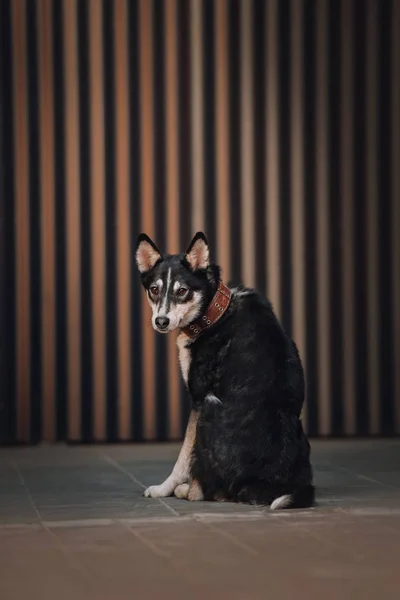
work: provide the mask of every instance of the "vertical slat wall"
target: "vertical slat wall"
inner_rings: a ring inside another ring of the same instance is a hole
[[[400,434],[400,2],[393,0],[2,0],[0,7],[0,138],[0,442],[177,439],[183,431],[190,406],[179,376],[174,339],[154,335],[134,262],[135,237],[144,230],[170,253],[184,248],[198,229],[206,230],[214,258],[220,262],[226,279],[241,280],[269,296],[289,333],[296,339],[307,371],[307,402],[304,412],[305,427],[311,436]]]

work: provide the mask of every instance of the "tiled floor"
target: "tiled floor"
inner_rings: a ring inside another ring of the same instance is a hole
[[[221,503],[192,503],[175,499],[145,499],[141,493],[147,485],[160,482],[169,472],[178,451],[177,445],[72,447],[52,446],[0,450],[0,599],[80,600],[178,598],[291,600],[295,598],[334,600],[361,597],[365,600],[383,597],[387,600],[400,599],[400,440],[312,442],[318,506],[310,510],[271,512],[266,508]]]

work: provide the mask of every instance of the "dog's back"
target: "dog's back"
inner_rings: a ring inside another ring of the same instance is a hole
[[[310,447],[301,425],[300,414],[304,399],[304,377],[301,362],[295,345],[286,335],[274,314],[271,305],[253,290],[238,288],[233,295],[230,307],[219,325],[203,334],[191,347],[191,364],[188,382],[194,405],[200,412],[192,464],[192,474],[201,484],[206,499],[222,499],[260,504],[271,504],[271,508],[304,507],[313,504],[312,471],[309,458]]]

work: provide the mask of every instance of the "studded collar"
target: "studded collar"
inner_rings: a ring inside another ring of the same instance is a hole
[[[181,329],[186,335],[192,339],[196,339],[203,331],[213,326],[224,314],[229,306],[231,300],[232,294],[231,290],[226,285],[220,281],[216,292],[211,302],[203,315],[202,315],[189,325]]]

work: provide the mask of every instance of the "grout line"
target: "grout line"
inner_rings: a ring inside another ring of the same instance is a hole
[[[141,534],[138,530],[134,530],[131,526],[125,524],[121,524],[126,531],[127,531],[137,539],[144,545],[148,547],[153,553],[164,558],[171,558],[171,554],[159,548],[148,539]]]
[[[283,512],[279,514],[258,514],[235,513],[228,514],[218,513],[192,513],[188,515],[148,517],[114,518],[101,518],[53,521],[47,520],[40,523],[0,523],[0,531],[23,529],[32,530],[38,530],[42,528],[51,529],[102,527],[116,524],[125,527],[146,524],[160,525],[194,521],[206,523],[227,523],[264,521],[270,519],[287,522],[288,521],[297,526],[305,525],[304,521],[300,522],[299,519],[307,518],[307,524],[311,524],[321,518],[325,519],[338,514],[356,517],[371,516],[400,516],[400,508],[366,506],[366,507],[321,506],[319,510],[310,511],[300,510]]]
[[[41,523],[26,523],[0,524],[0,530],[24,528],[35,529],[41,528],[43,524],[47,528],[55,529],[62,528],[78,528],[107,526],[116,524],[127,527],[144,524],[159,524],[159,525],[192,521],[217,522],[257,521],[265,519],[265,516],[261,515],[254,516],[250,515],[233,513],[229,515],[217,513],[195,513],[187,515],[179,515],[147,517],[106,518],[60,520],[56,521],[46,520]]]
[[[392,489],[400,489],[399,486],[394,485],[385,483],[376,479],[372,478],[362,474],[357,473],[357,472],[347,468],[339,465],[335,465],[328,463],[334,471],[336,469],[343,472],[353,475],[359,479],[373,483],[383,487],[386,487]]]
[[[55,546],[64,557],[66,561],[69,566],[73,571],[77,571],[82,577],[84,581],[84,584],[93,584],[93,576],[88,574],[79,561],[75,559],[73,554],[69,550],[68,548],[63,542],[57,533],[53,530],[58,528],[57,527],[53,527],[51,522],[42,521],[41,524],[44,531],[53,539]]]
[[[85,583],[91,583],[91,579],[76,560],[73,557],[60,539],[42,518],[38,509],[33,499],[33,497],[26,483],[24,476],[16,463],[12,461],[11,464],[18,476],[21,485],[24,489],[28,498],[28,499],[38,518],[40,527],[52,538],[57,548],[65,557],[67,562],[72,569],[78,571],[83,577]]]
[[[42,518],[38,509],[34,501],[31,493],[22,474],[22,473],[17,464],[13,461],[9,464],[11,464],[13,468],[16,472],[19,479],[20,484],[24,489],[30,504],[33,509],[34,510],[39,521],[42,522]]]
[[[237,537],[230,533],[222,529],[216,525],[210,522],[200,518],[195,518],[196,521],[205,525],[206,528],[214,532],[227,539],[235,545],[249,554],[253,556],[258,556],[259,554],[254,548],[245,543],[240,541]]]
[[[293,521],[288,523],[294,529],[296,529],[296,532],[300,532],[307,537],[312,537],[318,542],[324,545],[331,550],[339,554],[344,554],[348,556],[356,562],[359,563],[365,561],[365,555],[354,551],[350,548],[342,545],[329,539],[327,536],[320,533],[315,528],[311,529],[309,525],[304,523],[299,522],[295,523]]]
[[[107,462],[113,466],[118,470],[128,476],[132,481],[138,485],[143,489],[146,489],[146,486],[141,482],[133,475],[116,461],[107,455],[102,455],[103,460]],[[173,514],[178,517],[180,516],[178,512],[170,506],[162,498],[157,498],[158,501]]]

